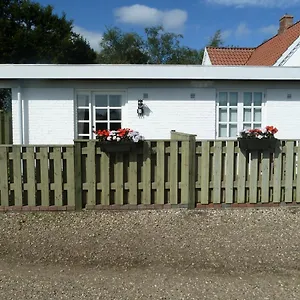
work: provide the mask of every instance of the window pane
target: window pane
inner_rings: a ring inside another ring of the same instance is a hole
[[[219,137],[227,137],[227,125],[225,124],[219,124]]]
[[[108,126],[106,122],[102,123],[96,123],[96,130],[107,130],[108,128]]]
[[[89,120],[89,109],[77,109],[77,120]]]
[[[252,93],[250,92],[245,92],[244,95],[244,100],[243,98],[244,102],[244,106],[251,106],[252,102]]]
[[[219,111],[219,121],[222,122],[227,122],[227,108],[220,108]]]
[[[258,92],[254,93],[254,106],[261,106],[262,104],[262,93],[256,93]]]
[[[110,120],[121,120],[121,109],[111,109],[110,112]]]
[[[117,130],[121,128],[121,123],[119,122],[117,123],[110,123],[110,130]]]
[[[230,108],[229,121],[232,122],[237,122],[237,110],[236,108],[232,109],[234,108]]]
[[[229,127],[229,137],[236,137],[237,135],[237,125],[233,124],[230,124]]]
[[[108,120],[107,117],[107,110],[105,109],[96,109],[96,120]]]
[[[243,127],[245,129],[251,129],[251,124],[244,124]]]
[[[260,129],[261,127],[261,123],[257,123],[255,124],[254,125],[255,130],[256,129]]]
[[[227,93],[225,92],[220,92],[219,95],[219,106],[227,106]]]
[[[77,95],[77,106],[83,106],[88,107],[89,105],[89,95]]]
[[[244,112],[243,121],[246,122],[251,122],[251,108],[244,108]]]
[[[254,109],[254,121],[257,122],[261,122],[261,109]]]
[[[106,95],[95,95],[95,106],[98,107],[107,107],[108,103],[108,96]]]
[[[109,98],[109,106],[114,107],[121,107],[121,95],[110,95]]]
[[[236,92],[231,92],[229,95],[229,105],[232,106],[237,106],[238,100],[238,93]]]
[[[78,123],[78,134],[88,134],[90,133],[89,124],[90,123]]]

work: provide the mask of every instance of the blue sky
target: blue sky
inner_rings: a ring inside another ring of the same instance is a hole
[[[300,19],[300,0],[187,0],[183,1],[165,0],[153,0],[149,1],[129,0],[39,0],[38,2],[44,5],[51,4],[54,8],[56,13],[60,14],[64,11],[69,19],[74,21],[74,29],[88,40],[93,48],[97,49],[99,41],[107,26],[117,26],[126,31],[133,31],[143,34],[144,27],[162,24],[166,30],[172,32],[181,33],[185,36],[181,44],[198,49],[204,47],[216,30],[222,29],[225,45],[231,45],[243,47],[251,47],[256,46],[277,33],[280,17],[287,13],[293,15],[296,22]]]

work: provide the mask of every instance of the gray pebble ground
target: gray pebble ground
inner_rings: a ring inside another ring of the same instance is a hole
[[[282,300],[300,299],[300,209],[291,208],[191,211],[182,210],[152,211],[96,212],[88,211],[75,213],[71,212],[53,213],[14,213],[0,214],[0,300],[50,299],[175,299],[220,299],[224,300],[247,299],[278,299]]]

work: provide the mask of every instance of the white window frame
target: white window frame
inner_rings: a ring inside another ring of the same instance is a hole
[[[215,138],[220,140],[224,139],[231,140],[236,140],[238,137],[229,137],[229,125],[227,131],[227,137],[219,137],[219,123],[220,125],[219,116],[219,108],[221,108],[224,106],[219,106],[219,93],[224,92],[231,93],[229,92],[238,93],[237,116],[237,135],[243,129],[243,125],[251,122],[244,122],[243,119],[244,110],[243,95],[245,92],[258,93],[262,93],[262,102],[261,106],[254,106],[252,103],[251,117],[253,121],[253,114],[254,108],[261,108],[261,126],[264,127],[265,125],[265,104],[266,94],[264,90],[258,89],[218,89],[216,92],[216,132],[215,130],[216,135]],[[226,124],[230,125],[229,118],[229,108],[233,108],[233,106],[229,106],[227,103],[227,122]],[[252,126],[255,122],[252,122],[251,123]],[[234,123],[236,122],[231,122]]]
[[[241,130],[244,128],[245,124],[250,124],[250,129],[263,127],[262,126],[263,122],[263,113],[262,115],[263,107],[264,93],[255,91],[243,91],[242,94],[242,101],[243,99],[244,93],[251,93],[252,95],[252,97],[251,106],[245,106],[243,102],[243,111],[242,122],[242,126]],[[262,95],[262,104],[259,106],[255,106],[254,103],[254,94],[256,93],[261,93]],[[251,121],[244,121],[244,109],[251,109]],[[261,111],[261,120],[260,122],[256,121],[254,121],[254,110],[256,109],[260,109]],[[258,127],[254,125],[257,124],[259,124],[257,123],[259,123],[262,125]]]
[[[89,139],[94,139],[95,135],[93,133],[93,126],[96,126],[96,119],[95,95],[121,95],[121,107],[112,107],[115,109],[121,109],[121,118],[120,122],[122,128],[123,124],[124,105],[126,100],[126,92],[123,90],[76,90],[74,98],[75,99],[74,104],[74,138],[79,139],[85,136]],[[78,107],[77,98],[78,95],[84,95],[89,96],[89,130],[89,134],[78,136],[78,123],[84,123],[84,121],[80,122],[77,118],[77,108],[88,108],[86,107]],[[103,108],[109,111],[110,107],[108,102],[108,106]],[[108,116],[108,121],[103,121],[103,123],[108,123],[109,125],[109,120],[110,116]],[[118,124],[118,119],[114,121]],[[102,107],[96,107],[101,109]],[[98,124],[102,122],[97,122]]]

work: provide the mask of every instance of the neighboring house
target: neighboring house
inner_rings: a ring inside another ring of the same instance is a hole
[[[220,48],[206,47],[204,55],[202,65],[241,65],[264,66],[300,66],[300,21],[294,24],[293,21],[293,16],[289,15],[284,15],[280,20],[278,33],[274,36],[257,47],[255,48],[228,48],[224,47]]]
[[[0,87],[12,88],[13,138],[14,144],[72,144],[74,139],[81,138],[88,139],[93,138],[92,130],[93,126],[98,129],[113,129],[128,127],[138,131],[148,139],[169,139],[171,130],[196,134],[198,139],[235,138],[240,130],[244,128],[262,127],[268,125],[274,125],[279,129],[278,138],[291,139],[300,139],[300,68],[294,67],[208,66],[140,65],[0,65]],[[145,115],[141,117],[137,115],[138,99],[144,99]]]

